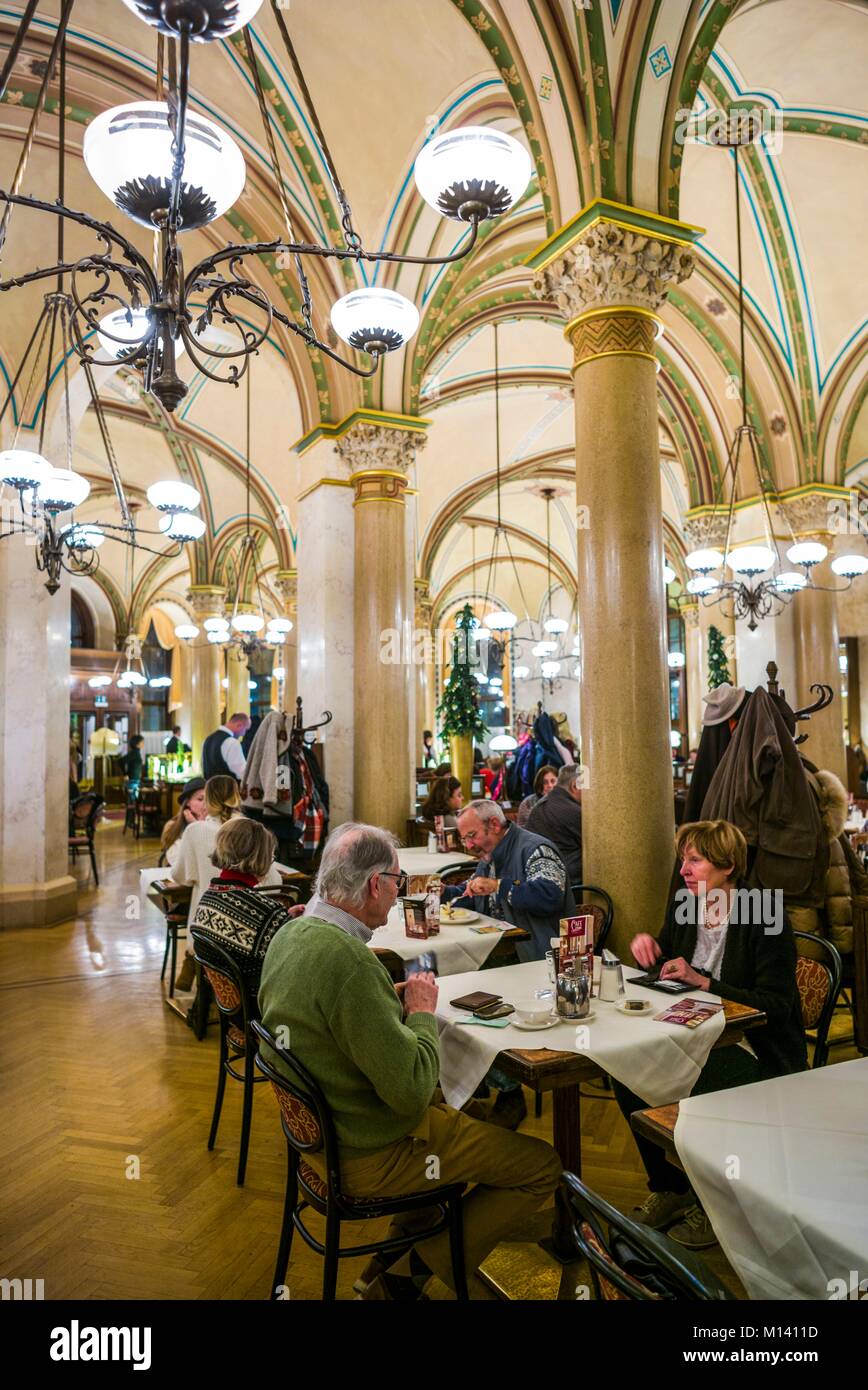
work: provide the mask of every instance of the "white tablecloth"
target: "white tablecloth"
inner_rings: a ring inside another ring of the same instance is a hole
[[[399,848],[398,853],[399,865],[402,871],[413,877],[434,874],[450,866],[465,862],[471,866],[477,862],[462,851],[440,854],[430,854],[423,847]]]
[[[452,1008],[448,1000],[478,990],[499,994],[510,1003],[534,997],[536,991],[548,985],[546,962],[531,962],[489,971],[453,976],[441,984],[437,1012],[440,1029],[440,1083],[447,1102],[459,1109],[471,1096],[500,1051],[516,1048],[582,1052],[653,1106],[673,1102],[689,1094],[710,1051],[724,1027],[723,1011],[694,1029],[659,1022],[652,1017],[674,1002],[676,998],[627,983],[627,997],[651,999],[652,1013],[634,1018],[620,1013],[614,1004],[592,999],[592,1021],[564,1021],[547,1030],[527,1031],[510,1025],[500,1029],[456,1022],[469,1016],[467,1011]],[[715,996],[696,991],[678,996],[717,1000]]]
[[[681,1104],[675,1132],[676,1149],[726,1254],[753,1299],[829,1299],[829,1280],[868,1279],[868,1059],[861,1059],[689,1099]]]
[[[140,891],[141,919],[143,923],[157,924],[165,928],[165,918],[162,912],[148,896],[149,889],[155,881],[168,880],[171,876],[171,869],[164,866],[159,868],[149,868],[140,870]]]
[[[390,913],[388,923],[375,931],[369,945],[394,951],[405,961],[413,960],[423,953],[432,952],[436,955],[439,976],[447,976],[478,969],[487,959],[500,939],[502,930],[509,929],[509,924],[481,915],[477,921],[467,926],[442,926],[439,935],[427,939],[411,938],[405,932],[403,912],[399,903]],[[485,924],[494,925],[501,929],[496,933],[479,934],[472,931],[470,926],[480,926]]]

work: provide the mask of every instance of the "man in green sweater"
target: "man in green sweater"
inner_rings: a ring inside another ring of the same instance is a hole
[[[263,1024],[273,1036],[279,1028],[289,1029],[287,1045],[319,1083],[331,1109],[340,1149],[344,1191],[357,1198],[398,1195],[458,1181],[476,1185],[464,1200],[465,1251],[471,1296],[480,1291],[475,1270],[506,1231],[546,1203],[557,1187],[562,1166],[550,1144],[496,1127],[447,1106],[436,1091],[439,1074],[439,1037],[435,1013],[438,991],[434,976],[422,972],[397,988],[366,943],[396,902],[402,878],[393,835],[376,827],[347,823],[332,834],[324,852],[314,895],[303,916],[284,925],[271,941],[263,966],[259,999]],[[448,1233],[421,1242],[389,1268],[371,1269],[365,1298],[411,1300],[419,1297],[432,1274],[452,1285]],[[419,1227],[418,1215],[394,1221],[395,1233]],[[321,1154],[312,1153],[306,1159],[325,1177]],[[268,1059],[280,1069],[280,1059],[272,1052]]]

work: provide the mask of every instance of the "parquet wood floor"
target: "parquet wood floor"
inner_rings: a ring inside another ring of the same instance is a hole
[[[76,871],[83,885],[77,919],[53,928],[10,930],[0,935],[0,1034],[3,1058],[0,1169],[4,1206],[0,1252],[0,1276],[44,1279],[46,1299],[262,1299],[269,1289],[283,1195],[284,1149],[271,1096],[265,1086],[257,1088],[246,1186],[235,1187],[241,1087],[229,1082],[216,1149],[205,1151],[218,1063],[214,1029],[202,1043],[163,1003],[159,975],[164,942],[161,920],[137,921],[138,870],[155,862],[156,840],[133,842],[118,824],[104,824],[97,833],[102,885],[94,891],[82,860]],[[585,1100],[585,1178],[617,1206],[628,1208],[645,1193],[632,1137],[612,1100]],[[288,1282],[292,1300],[319,1298],[321,1261],[296,1238]],[[362,1262],[341,1261],[339,1297],[349,1299]],[[522,1129],[550,1138],[551,1114],[548,1099],[541,1120],[528,1119]],[[566,1272],[560,1297],[569,1297],[582,1276],[578,1264]],[[714,1250],[708,1261],[737,1288],[720,1251]],[[381,1222],[355,1228],[360,1240],[382,1228]],[[855,1054],[840,1048],[836,1061]]]

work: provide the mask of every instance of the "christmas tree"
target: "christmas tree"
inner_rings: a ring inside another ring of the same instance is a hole
[[[724,636],[715,626],[711,626],[708,631],[708,667],[709,677],[708,682],[709,690],[713,690],[723,682],[731,682],[731,675],[728,667]]]
[[[477,698],[478,684],[474,677],[470,659],[473,639],[472,634],[475,622],[471,608],[468,603],[457,617],[450,677],[443,694],[443,699],[436,712],[441,721],[440,734],[446,738],[470,734],[480,739],[486,734],[486,726],[478,709]]]

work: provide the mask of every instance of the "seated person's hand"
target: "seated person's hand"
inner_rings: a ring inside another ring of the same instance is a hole
[[[287,909],[287,915],[292,920],[299,918],[305,913],[305,904],[298,904]]]
[[[662,954],[661,950],[656,940],[650,934],[642,933],[634,937],[631,944],[631,948],[634,958],[640,966],[647,970],[651,969]]]
[[[667,979],[684,983],[700,989],[707,989],[710,982],[709,977],[702,976],[682,957],[667,961],[662,967],[659,978],[663,980]]]
[[[408,1016],[416,1012],[435,1013],[439,992],[435,977],[432,972],[421,972],[411,976],[405,985],[403,993],[403,1000],[405,1012]]]
[[[474,877],[467,884],[466,892],[468,896],[487,896],[497,891],[497,880],[493,878],[479,877]]]

